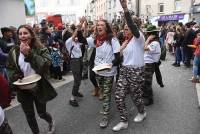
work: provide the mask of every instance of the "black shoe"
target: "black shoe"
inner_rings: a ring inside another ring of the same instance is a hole
[[[172,66],[176,66],[177,64],[175,61],[172,65]]]
[[[173,65],[176,67],[180,67],[180,64],[175,64],[177,65]]]
[[[152,105],[154,103],[152,98],[150,99],[144,99],[144,105],[147,106]]]
[[[79,105],[77,101],[78,100],[70,100],[69,102],[71,106],[76,107],[80,106]]]
[[[164,86],[164,84],[160,84],[160,87],[163,88]]]
[[[80,97],[83,97],[83,94],[79,92],[77,92],[77,93],[72,96]]]

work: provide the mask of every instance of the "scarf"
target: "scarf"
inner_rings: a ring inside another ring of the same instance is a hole
[[[103,34],[102,36],[97,36],[96,41],[96,47],[100,47],[104,42],[107,38],[107,34]]]

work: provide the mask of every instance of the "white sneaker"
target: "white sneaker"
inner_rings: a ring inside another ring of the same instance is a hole
[[[142,114],[140,113],[139,112],[135,118],[134,117],[134,122],[141,122],[146,118],[147,114],[146,112]]]
[[[113,131],[117,131],[128,128],[128,122],[119,122],[117,125],[112,128]]]

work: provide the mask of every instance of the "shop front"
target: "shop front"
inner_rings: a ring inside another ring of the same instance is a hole
[[[186,23],[187,23],[189,19],[189,15],[182,13],[181,14],[177,14],[167,15],[163,15],[161,16],[157,19],[158,23],[159,26],[164,24],[175,23],[181,22],[185,24]]]

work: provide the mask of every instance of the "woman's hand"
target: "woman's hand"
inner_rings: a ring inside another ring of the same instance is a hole
[[[27,56],[30,50],[30,46],[26,43],[21,42],[20,47],[20,52],[26,56],[26,54]]]

